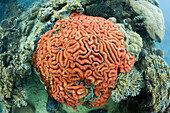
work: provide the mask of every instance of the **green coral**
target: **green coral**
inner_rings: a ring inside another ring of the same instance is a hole
[[[166,62],[165,63],[164,59],[159,56],[155,55],[149,55],[149,56],[145,58],[145,64],[146,68],[145,72],[146,86],[149,91],[152,95],[152,104],[151,104],[156,111],[157,112],[164,112],[165,110],[168,106],[170,102],[170,95],[169,97],[170,89],[169,91],[170,85],[170,69]]]
[[[111,96],[113,101],[117,103],[120,102],[120,101],[125,99],[129,96],[135,96],[139,94],[140,93],[143,81],[143,78],[141,74],[133,67],[129,73],[119,73],[118,77],[115,82],[115,86],[116,86],[114,90],[112,90]]]

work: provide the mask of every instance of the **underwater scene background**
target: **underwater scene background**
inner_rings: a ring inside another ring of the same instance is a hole
[[[170,113],[170,70],[169,66],[170,62],[170,38],[170,13],[169,0],[0,0],[0,113]]]
[[[159,44],[160,43],[156,43],[157,48],[159,48],[164,51],[165,55],[164,53],[164,58],[165,60],[168,64],[169,66],[170,62],[168,59],[170,59],[169,46],[168,47],[169,43],[167,42],[170,42],[170,39],[168,38],[170,34],[170,29],[169,28],[170,24],[169,15],[170,15],[169,8],[167,4],[169,4],[169,2],[170,1],[166,0],[161,1],[163,0],[158,0],[160,4],[161,9],[163,13],[165,22],[165,34],[163,42]]]

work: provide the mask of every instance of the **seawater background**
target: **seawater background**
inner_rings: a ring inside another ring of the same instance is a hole
[[[156,43],[156,47],[164,51],[164,58],[165,60],[168,64],[170,67],[170,8],[169,3],[170,5],[170,0],[158,0],[158,1],[160,5],[160,7],[163,13],[165,22],[165,33],[164,40],[160,43]]]

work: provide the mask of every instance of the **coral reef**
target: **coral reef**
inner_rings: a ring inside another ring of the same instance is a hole
[[[95,107],[103,106],[107,101],[111,93],[110,88],[114,89],[115,85],[114,83],[117,77],[118,70],[123,73],[129,72],[131,69],[135,61],[135,56],[131,55],[125,51],[125,46],[124,37],[122,33],[118,29],[117,25],[104,19],[105,18],[81,15],[75,14],[77,13],[72,13],[69,20],[57,20],[52,30],[48,31],[40,37],[40,39],[37,44],[37,47],[32,59],[32,64],[37,70],[41,72],[40,77],[42,81],[46,87],[47,93],[56,100],[67,105],[75,110],[77,105],[83,104],[83,100],[85,99]],[[93,91],[93,93],[89,92]]]
[[[30,65],[31,58],[30,54],[32,54],[32,52],[28,49],[29,47],[27,44],[26,47],[24,50],[17,51],[19,52],[14,55],[16,56],[13,56],[13,61],[12,59],[10,67],[13,69],[13,74],[16,76],[18,76],[22,78],[23,78],[28,75],[31,75],[31,63]]]
[[[125,45],[127,52],[128,52],[135,56],[135,57],[137,60],[141,51],[141,49],[143,46],[142,42],[143,44],[142,39],[139,34],[133,31],[127,30],[126,29],[126,34],[124,34],[125,38]]]
[[[130,72],[126,73],[122,73],[118,74],[118,77],[115,82],[115,89],[111,91],[111,96],[114,102],[118,103],[119,102],[122,100],[124,100],[129,96],[135,96],[139,94],[141,90],[143,82],[143,78],[140,72],[139,72],[133,67]]]
[[[107,19],[114,16],[115,17],[117,18],[118,22],[123,22],[121,21],[125,18],[129,18],[134,15],[132,10],[129,6],[129,1],[127,0],[96,0],[96,1],[90,4],[86,4],[85,9],[86,9],[85,12],[86,15],[94,16],[98,16],[103,17]]]
[[[4,64],[1,60],[0,64],[1,62],[0,71],[0,101],[4,103],[4,104],[8,104],[7,100],[5,99],[7,98],[11,98],[13,85],[13,77],[11,75],[11,71],[7,68],[4,67]]]
[[[27,106],[27,102],[25,101],[27,98],[26,91],[24,90],[20,87],[18,88],[13,90],[13,95],[12,96],[13,100],[12,101],[16,106],[20,108],[22,106]]]
[[[145,28],[147,32],[151,38],[152,39],[158,42],[161,42],[163,39],[165,31],[165,28],[163,15],[161,9],[157,7],[146,1],[130,1],[130,5],[133,9],[138,15],[142,16],[142,15],[146,17],[145,21],[144,19]]]
[[[150,56],[146,57],[144,62],[145,62],[146,69],[145,72],[145,76],[147,91],[151,93],[152,97],[152,102],[150,104],[156,112],[164,112],[165,110],[168,106],[170,102],[170,94],[169,96],[170,88],[170,69],[166,62],[159,56],[155,55],[148,55]]]
[[[12,106],[13,105],[17,105],[19,107],[28,105],[26,104],[28,103],[24,100],[27,99],[26,92],[21,88],[20,87],[14,88],[16,83],[16,81],[18,78],[12,74],[12,70],[8,67],[5,67],[3,61],[0,61],[1,66],[0,67],[0,101],[3,105],[3,109],[4,113],[8,113],[10,110]]]
[[[5,113],[10,111],[11,107],[14,105],[19,106],[17,107],[25,106],[27,105],[25,100],[27,99],[26,93],[21,87],[23,81],[22,81],[25,76],[31,74],[31,67],[30,62],[31,58],[30,54],[32,54],[28,51],[30,51],[29,45],[26,43],[25,42],[24,49],[20,49],[19,46],[18,42],[22,41],[20,40],[22,35],[21,32],[21,28],[19,25],[19,24],[21,20],[19,18],[15,17],[10,17],[2,22],[1,24],[2,28],[0,28],[1,40],[2,47],[0,52],[1,70],[0,74],[1,88],[1,93],[0,91],[1,99],[0,101],[3,105],[3,110]]]
[[[41,8],[39,14],[39,18],[41,22],[47,21],[51,19],[53,21],[57,20],[58,19],[69,19],[69,14],[70,16],[71,12],[75,12],[81,14],[84,12],[84,8],[81,6],[84,5],[80,3],[82,3],[81,0],[54,0],[50,1],[47,5],[45,5],[46,7],[45,8]]]
[[[135,31],[139,31],[140,32],[142,30],[144,30],[145,26],[144,20],[145,22],[146,18],[146,17],[142,15],[138,16],[135,16],[133,19],[132,23],[132,27],[133,27]]]
[[[113,110],[114,113],[118,111],[122,113],[143,112],[161,112],[169,110],[169,89],[170,85],[169,81],[169,66],[163,61],[164,53],[162,50],[156,49],[154,41],[162,42],[164,34],[164,25],[163,16],[157,0],[40,0],[35,1],[31,0],[16,1],[12,0],[1,0],[0,3],[1,14],[0,19],[0,49],[0,104],[0,112],[12,112],[16,113],[23,112],[53,112],[57,110],[58,113],[63,112],[79,112],[83,113],[92,112],[110,112]],[[40,77],[43,84],[39,80],[39,76],[30,76],[35,74],[32,69],[30,62],[34,51],[37,46],[37,48],[33,56],[32,64],[41,72]],[[44,84],[47,92],[54,100],[47,99],[47,95],[44,90]],[[25,107],[27,103],[33,105],[35,109],[29,106]],[[74,13],[85,14],[80,16]],[[104,18],[114,23],[107,22]],[[135,61],[135,67],[131,68]],[[73,111],[69,106],[77,110]],[[27,101],[26,92],[29,98]],[[70,20],[69,16],[73,13]],[[98,17],[90,17],[92,16],[100,16]],[[111,35],[115,38],[110,38]],[[95,107],[101,106],[98,108],[92,108]],[[20,16],[21,10],[23,11]]]
[[[142,39],[139,34],[133,31],[128,29],[126,30],[125,31],[125,26],[122,24],[117,24],[120,30],[123,34],[125,37],[125,45],[126,51],[135,56],[135,60],[137,61],[139,57],[140,51],[141,53],[141,48],[143,47],[143,43]]]
[[[31,30],[34,25],[34,22],[32,21],[28,21],[24,24],[26,24],[24,28],[21,30],[23,31],[25,36],[28,36]]]
[[[32,20],[36,19],[37,16],[39,12],[39,7],[34,7],[30,9],[28,18],[30,19],[28,20]]]

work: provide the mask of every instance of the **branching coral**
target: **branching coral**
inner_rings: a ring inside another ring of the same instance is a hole
[[[144,59],[146,59],[145,62],[146,68],[145,72],[146,86],[148,90],[152,95],[152,99],[151,106],[153,106],[153,109],[157,111],[155,112],[164,112],[165,110],[168,106],[170,102],[170,94],[169,96],[170,90],[170,69],[165,61],[159,56],[153,55],[149,55],[149,56]]]
[[[13,99],[12,102],[16,105],[18,106],[16,107],[27,106],[27,102],[24,100],[28,98],[27,97],[25,90],[24,90],[20,87],[16,89],[14,89],[13,93],[12,97],[13,95]]]
[[[48,31],[40,37],[40,39],[37,44],[37,47],[32,59],[32,64],[37,70],[41,72],[40,77],[47,89],[48,94],[56,100],[67,105],[67,106],[72,107],[75,109],[77,105],[83,104],[84,100],[90,103],[95,107],[103,106],[107,101],[111,93],[110,88],[113,89],[115,88],[115,81],[117,77],[118,70],[123,73],[129,72],[131,69],[135,61],[135,57],[131,55],[125,51],[125,46],[124,37],[122,33],[118,29],[117,25],[105,19],[100,17],[96,17],[81,15],[75,14],[77,13],[72,13],[69,20],[58,20],[55,24],[52,30]]]
[[[132,68],[132,70],[130,72],[126,73],[120,73],[118,76],[118,77],[115,82],[115,88],[116,89],[112,90],[112,92],[111,96],[114,102],[119,102],[124,99],[125,99],[129,96],[135,96],[139,94],[141,90],[143,79],[141,74],[134,68]]]
[[[19,80],[18,76],[13,74],[12,70],[10,66],[4,67],[7,65],[5,60],[5,64],[3,58],[8,58],[7,55],[1,54],[0,55],[0,103],[2,103],[3,107],[3,109],[4,113],[8,113],[9,112],[11,107],[13,106],[11,105],[17,105],[19,108],[22,104],[22,106],[26,106],[27,104],[25,100],[27,98],[26,93],[22,88],[17,88],[17,86],[16,85]]]
[[[7,102],[6,98],[11,98],[13,85],[13,77],[11,75],[11,71],[7,68],[5,68],[3,63],[1,60],[0,64],[1,62],[0,71],[0,101],[4,103],[4,104],[8,104],[8,100]]]

